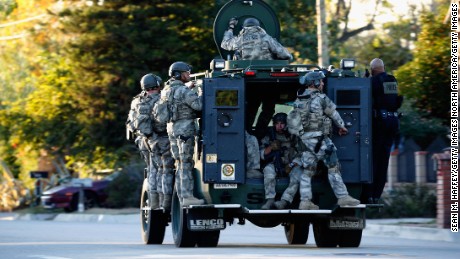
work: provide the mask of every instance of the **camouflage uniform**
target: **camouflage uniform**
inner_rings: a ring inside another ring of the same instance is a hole
[[[296,194],[299,189],[300,180],[303,173],[303,168],[300,166],[294,166],[291,171],[289,175],[290,181],[288,186],[283,193],[281,199],[281,201],[285,201],[291,204]],[[279,207],[277,205],[278,202],[274,204],[278,209],[285,208],[285,206]]]
[[[302,153],[301,159],[302,165],[305,169],[301,176],[300,183],[300,193],[301,201],[307,200],[311,200],[312,196],[311,187],[311,178],[315,173],[317,164],[321,159],[328,168],[328,178],[335,195],[339,200],[340,206],[340,199],[348,199],[349,198],[347,189],[342,179],[340,171],[340,165],[337,158],[336,152],[336,148],[329,137],[332,129],[332,121],[338,128],[344,128],[344,123],[336,109],[336,105],[324,94],[317,90],[306,89],[302,97],[299,97],[294,104],[295,109],[300,113],[301,121],[303,128],[303,132],[301,132],[301,140],[306,146],[306,151]],[[321,142],[318,150],[317,144],[320,140]]]
[[[178,195],[181,199],[193,197],[193,186],[194,182],[192,172],[194,165],[193,157],[195,144],[195,137],[197,134],[197,123],[196,125],[197,111],[202,111],[202,97],[190,89],[180,80],[171,79],[163,90],[167,96],[168,91],[174,90],[174,100],[173,102],[176,107],[176,114],[173,114],[173,121],[167,124],[167,130],[170,142],[172,155],[176,163],[176,179],[175,184]]]
[[[276,132],[272,126],[269,130],[269,134],[264,137],[261,141],[260,155],[263,160],[269,163],[263,168],[264,179],[265,197],[267,200],[275,198],[276,192],[276,182],[277,170],[279,175],[283,175],[287,174],[286,167],[289,167],[291,163],[302,164],[299,155],[301,150],[298,137],[287,132],[281,133]],[[273,140],[278,140],[281,144],[281,149],[277,151],[273,151],[266,155],[264,154],[265,150]],[[274,152],[279,152],[279,168],[275,168],[275,159],[276,153]],[[269,209],[269,206],[262,206],[262,209]],[[296,190],[293,195],[295,195]]]
[[[261,60],[267,60],[278,59],[287,60],[292,59],[292,56],[287,49],[282,46],[278,41],[266,33],[264,29],[259,26],[254,26],[252,27],[243,27],[238,36],[233,36],[233,30],[227,30],[224,34],[223,39],[221,43],[221,47],[226,50],[239,50],[241,53],[241,59],[246,60],[252,60],[256,59]]]
[[[260,169],[260,164],[259,145],[256,137],[252,135],[247,132],[245,132],[245,142],[247,151],[247,155],[246,172],[248,178],[262,178],[263,176],[261,172],[259,171]]]
[[[238,36],[234,36],[232,29],[227,30],[224,35],[221,45],[223,49],[231,51],[234,50],[238,59],[249,60],[271,60],[275,59],[282,60],[288,60],[292,59],[292,56],[286,48],[281,45],[278,41],[266,33],[264,29],[259,26],[252,26],[250,27],[243,27]],[[275,91],[264,92],[263,96],[258,90],[254,90],[248,89],[247,93],[247,100],[251,100],[248,106],[246,121],[246,127],[251,128],[256,117],[259,106],[262,104],[262,110],[258,118],[255,135],[259,140],[263,137],[265,130],[269,123],[275,111],[275,106],[276,102],[279,98],[279,94]]]
[[[139,150],[146,164],[147,176],[149,187],[150,192],[155,198],[161,191],[161,185],[159,186],[160,181],[159,180],[160,176],[158,173],[158,166],[155,162],[155,156],[152,151],[153,149],[150,143],[152,142],[156,135],[149,126],[149,129],[143,129],[149,132],[141,133],[138,129],[135,133],[137,136],[135,140],[135,143]],[[131,107],[130,111],[128,115],[128,122],[133,122],[139,118],[133,118],[136,116],[135,113],[137,106],[141,101],[145,101],[149,111],[142,111],[143,115],[147,115],[151,117],[150,113],[153,108],[154,104],[159,100],[159,93],[152,93],[150,94],[145,91],[143,91],[133,99],[131,103]],[[157,203],[157,198],[154,199],[156,200],[152,202],[152,208],[157,208],[160,204]]]
[[[151,151],[152,161],[154,163],[154,167],[157,169],[156,178],[156,190],[160,195],[161,199],[160,200],[161,204],[164,208],[169,209],[170,207],[170,199],[164,200],[162,199],[167,195],[171,196],[173,192],[174,164],[174,159],[172,158],[169,138],[166,129],[166,124],[158,122],[155,118],[154,114],[152,114],[152,128],[153,132],[151,137],[149,138],[148,143]],[[157,93],[153,95],[154,103],[158,102],[161,94]]]

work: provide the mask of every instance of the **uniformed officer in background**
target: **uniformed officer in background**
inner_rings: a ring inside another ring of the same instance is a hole
[[[386,183],[388,166],[391,147],[399,132],[399,115],[398,110],[401,106],[404,98],[398,94],[398,84],[395,77],[386,73],[383,61],[379,58],[375,58],[370,62],[372,90],[372,100],[373,116],[372,127],[373,169],[373,183],[364,186],[363,194],[361,198],[361,202],[371,204],[378,203]]]

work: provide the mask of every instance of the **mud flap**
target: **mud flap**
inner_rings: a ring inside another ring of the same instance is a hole
[[[361,230],[365,228],[365,223],[364,219],[355,217],[345,217],[335,218],[333,217],[329,219],[329,227],[330,229],[343,230]]]
[[[190,231],[211,231],[222,230],[226,228],[226,224],[223,218],[218,216],[218,210],[210,208],[198,208],[194,209],[188,209],[187,226]]]

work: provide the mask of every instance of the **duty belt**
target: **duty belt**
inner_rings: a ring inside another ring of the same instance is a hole
[[[393,117],[397,118],[399,117],[399,113],[397,112],[390,112],[386,110],[378,110],[376,116],[382,118]]]

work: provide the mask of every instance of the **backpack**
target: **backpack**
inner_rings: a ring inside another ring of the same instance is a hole
[[[142,135],[147,136],[151,135],[153,131],[152,124],[152,119],[151,115],[153,103],[154,99],[149,95],[145,96],[139,95],[134,98],[134,99],[131,105],[131,109],[129,113],[128,118],[126,125],[128,131],[133,132],[140,132]]]
[[[287,128],[290,134],[298,136],[300,136],[303,131],[303,128],[302,121],[300,113],[298,109],[293,109],[288,113],[287,120]]]
[[[153,108],[152,114],[153,114],[155,120],[160,123],[166,123],[174,121],[177,113],[177,106],[174,101],[174,95],[177,87],[165,87],[161,92],[161,96],[159,101],[157,101]]]

